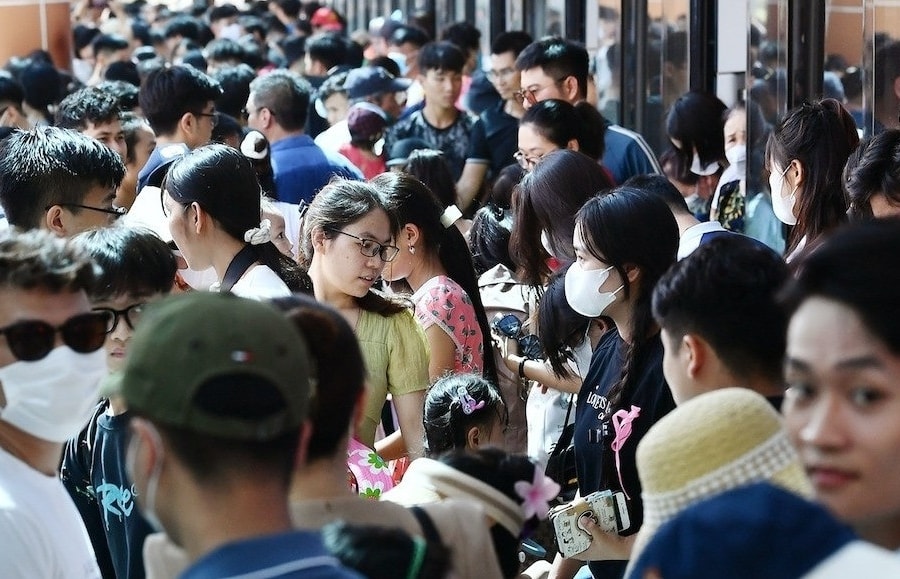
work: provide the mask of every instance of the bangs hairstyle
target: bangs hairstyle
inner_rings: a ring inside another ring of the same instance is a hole
[[[424,45],[420,50],[417,63],[421,74],[425,74],[431,70],[446,72],[462,73],[466,60],[466,58],[462,51],[455,45],[448,41],[441,41],[439,42],[432,42]]]
[[[121,296],[129,296],[135,298],[147,297],[156,294],[168,294],[172,289],[177,269],[176,259],[168,245],[151,230],[138,227],[113,226],[86,231],[74,237],[73,241],[89,253],[100,271],[89,297],[92,302],[106,301]]]
[[[681,145],[675,149],[685,161],[682,171],[689,171],[695,149],[702,165],[724,160],[724,116],[727,106],[712,94],[700,92],[689,92],[679,97],[672,105],[666,118],[666,131],[669,138],[680,141]]]
[[[662,276],[675,261],[679,240],[679,232],[674,216],[664,201],[653,194],[621,185],[608,193],[595,197],[586,203],[576,216],[584,246],[590,254],[617,271],[624,283],[623,294],[631,300],[632,309],[630,334],[634,337],[625,357],[621,379],[610,391],[608,397],[614,407],[624,390],[630,387],[636,369],[642,363],[646,344],[655,333],[655,322],[652,315],[651,299],[654,287]],[[637,267],[641,274],[634,284],[628,282],[626,266]]]

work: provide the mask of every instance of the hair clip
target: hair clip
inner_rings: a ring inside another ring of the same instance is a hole
[[[449,205],[444,211],[441,216],[440,220],[442,225],[446,228],[448,228],[452,225],[459,219],[462,217],[462,213],[456,205]]]
[[[522,501],[523,514],[526,520],[534,516],[541,520],[547,519],[550,508],[549,504],[559,493],[561,486],[543,473],[540,468],[535,468],[532,482],[521,480],[514,483],[514,489]]]
[[[270,232],[271,228],[271,222],[267,219],[263,219],[258,227],[247,230],[244,235],[244,240],[252,245],[258,245],[271,241],[271,236]]]
[[[469,415],[485,406],[485,401],[476,401],[468,392],[465,387],[461,386],[457,389],[457,399],[460,404],[465,415]]]

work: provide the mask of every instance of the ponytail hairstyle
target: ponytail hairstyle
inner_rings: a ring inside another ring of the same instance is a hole
[[[521,125],[530,125],[538,135],[552,143],[560,149],[567,149],[572,140],[578,142],[578,151],[596,160],[602,159],[605,148],[605,120],[602,115],[595,107],[584,101],[574,105],[559,99],[549,99],[537,103],[526,111],[520,122]]]
[[[404,171],[419,180],[431,190],[445,208],[456,203],[456,185],[449,165],[442,151],[431,149],[418,149],[410,152]]]
[[[221,144],[210,144],[191,151],[171,166],[161,187],[174,201],[186,207],[196,203],[213,218],[221,229],[235,239],[243,242],[246,232],[260,227],[261,215],[261,190],[256,172],[251,164],[237,149]],[[292,260],[280,252],[270,240],[257,245],[251,245],[259,262],[271,268],[293,292],[311,292],[312,285],[305,270]]]
[[[784,169],[795,159],[802,165],[805,175],[804,183],[797,196],[795,210],[798,222],[791,230],[786,254],[791,254],[805,236],[811,242],[846,222],[849,202],[843,188],[842,173],[850,155],[860,142],[853,118],[836,99],[824,99],[813,103],[806,102],[790,111],[770,135],[766,149],[767,168],[772,172],[775,166]]]
[[[630,299],[632,311],[630,333],[632,341],[627,350],[619,382],[613,386],[608,395],[611,406],[615,406],[624,391],[631,387],[640,367],[644,362],[646,347],[650,339],[658,330],[652,314],[651,301],[653,290],[659,279],[675,261],[679,240],[679,231],[672,213],[664,201],[656,195],[629,186],[620,186],[606,194],[595,197],[586,203],[576,216],[584,245],[588,252],[617,271],[623,280],[625,297]],[[626,269],[627,265],[635,267],[641,272],[635,282],[629,282]]]
[[[370,180],[371,185],[384,191],[389,200],[390,208],[400,227],[411,223],[420,229],[424,251],[437,256],[450,278],[462,287],[472,303],[484,342],[483,377],[494,384],[498,384],[495,361],[490,349],[491,331],[482,302],[470,250],[461,232],[451,223],[445,226],[442,222],[444,209],[436,197],[422,182],[405,173],[385,173]]]
[[[504,426],[508,421],[508,412],[499,388],[486,380],[474,374],[458,374],[446,376],[436,381],[426,394],[423,417],[424,421],[426,455],[433,456],[455,449],[465,449],[467,444],[467,432],[474,427],[478,427],[483,431],[492,427],[498,417]]]
[[[334,179],[317,193],[301,220],[301,243],[300,253],[305,267],[309,268],[314,255],[312,236],[315,229],[322,229],[325,236],[330,239],[340,234],[334,233],[374,211],[384,211],[388,216],[392,238],[397,236],[399,228],[395,216],[387,207],[385,198],[377,187],[365,182],[342,179]],[[406,304],[400,301],[392,300],[370,289],[362,298],[355,298],[357,304],[361,309],[387,317],[406,310]]]

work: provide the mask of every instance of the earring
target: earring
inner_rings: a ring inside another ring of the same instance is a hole
[[[415,254],[415,247],[412,245],[410,245],[408,246],[410,254]]]

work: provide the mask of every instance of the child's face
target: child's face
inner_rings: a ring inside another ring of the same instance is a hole
[[[107,354],[107,362],[110,372],[115,372],[122,369],[129,344],[134,331],[134,327],[138,324],[147,304],[161,298],[163,294],[153,294],[149,296],[136,296],[129,294],[123,294],[108,300],[99,301],[92,304],[94,310],[108,310],[113,312],[115,316],[114,329],[107,334],[104,346]]]
[[[286,256],[293,258],[293,245],[290,239],[286,236],[285,227],[285,221],[281,213],[274,211],[262,210],[262,218],[270,220],[270,234],[272,243]]]

